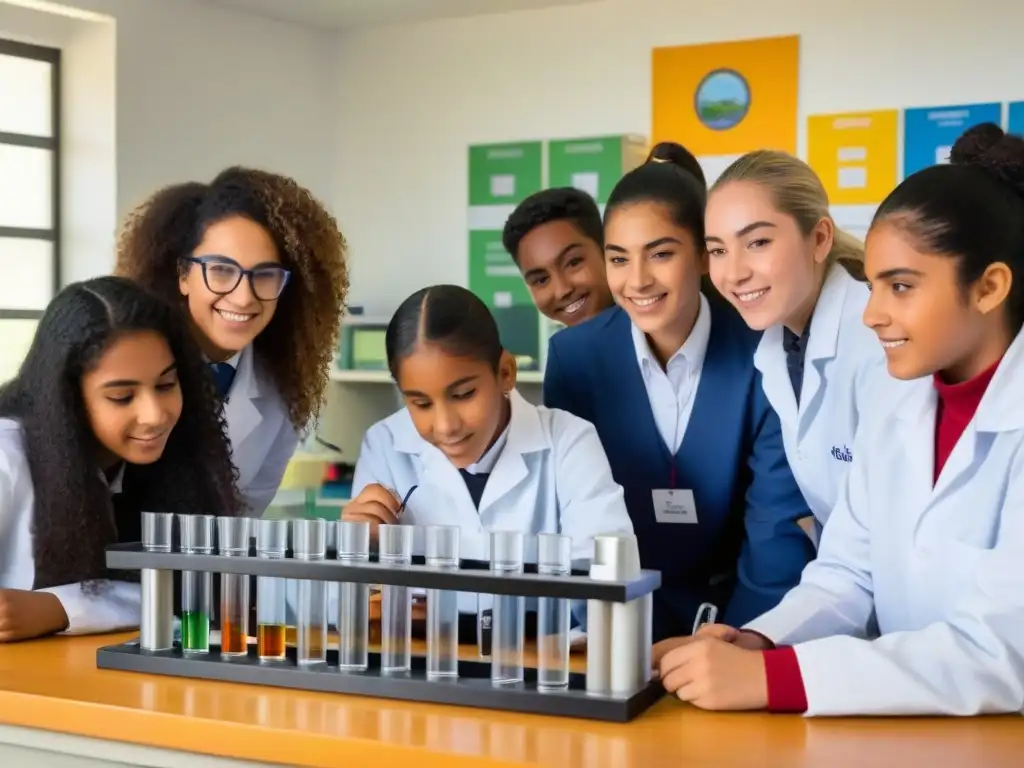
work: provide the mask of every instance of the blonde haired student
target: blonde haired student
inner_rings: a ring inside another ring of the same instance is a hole
[[[863,279],[863,243],[836,226],[829,212],[829,200],[820,179],[806,163],[784,152],[763,150],[747,154],[728,167],[715,183],[709,195],[705,220],[710,277],[719,292],[733,304],[750,328],[763,331],[753,361],[761,374],[764,390],[781,423],[787,460],[820,530],[836,502],[852,461],[854,434],[870,401],[887,396],[876,387],[898,389],[900,385],[885,372],[883,350],[873,332],[860,321],[870,293]]]

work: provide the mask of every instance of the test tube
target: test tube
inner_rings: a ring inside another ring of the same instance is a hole
[[[257,653],[260,661],[283,661],[286,657],[287,580],[283,578],[260,576],[257,583]],[[257,556],[263,559],[285,559],[288,540],[288,519],[259,519],[257,527]]]
[[[408,672],[411,668],[411,596],[409,588],[405,586],[382,585],[382,611],[381,628],[382,634],[381,671],[390,674]],[[415,529],[411,526],[395,525],[380,525],[378,529],[379,563],[397,566],[408,566],[411,562]]]
[[[140,577],[142,598],[141,602],[140,647],[148,651],[161,651],[173,648],[173,570],[142,569]],[[142,512],[142,543],[145,550],[151,552],[171,552],[174,513]]]
[[[364,583],[352,583],[347,582],[339,584],[338,647],[338,667],[344,671],[365,671],[368,667],[369,625],[369,585]],[[337,528],[337,559],[344,562],[366,562],[369,558],[370,526],[368,522],[340,521]]]
[[[182,571],[181,612],[181,649],[187,653],[209,653],[209,632],[211,619],[213,595],[213,574],[209,572]],[[183,554],[212,554],[214,550],[214,529],[215,517],[211,515],[199,515],[179,514],[180,538],[180,549]]]
[[[538,659],[537,686],[539,691],[553,691],[567,688],[569,681],[570,627],[570,601],[563,598],[541,597],[538,603]],[[538,537],[538,574],[561,577],[569,576],[571,572],[571,536],[554,533],[540,533]]]
[[[459,653],[458,622],[458,591],[433,589],[427,591],[427,677],[432,680],[457,678]],[[431,526],[426,529],[426,565],[432,568],[448,570],[458,570],[460,566],[460,543],[461,529],[457,526]]]
[[[523,597],[512,595],[494,595],[491,656],[492,660],[491,678],[494,685],[506,685],[522,683],[524,679],[524,664],[525,606]],[[523,570],[524,544],[522,533],[515,531],[493,531],[491,535],[491,572],[498,574],[521,574]]]
[[[221,573],[221,600],[220,615],[221,653],[222,657],[245,656],[248,652],[250,589],[250,579],[248,575],[228,573]],[[217,518],[218,530],[218,547],[220,555],[230,557],[248,557],[250,538],[250,518],[222,516]]]
[[[327,613],[328,595],[328,582],[307,579],[298,581],[297,628],[297,664],[304,665],[326,663],[328,619]],[[293,559],[311,561],[322,561],[326,555],[326,525],[323,519],[302,519],[293,521]]]

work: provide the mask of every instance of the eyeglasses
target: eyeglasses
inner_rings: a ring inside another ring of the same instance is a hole
[[[283,267],[274,265],[259,266],[254,269],[244,269],[236,262],[223,256],[205,256],[201,257],[184,257],[183,262],[200,265],[205,285],[212,293],[223,296],[230,294],[238,287],[243,278],[247,278],[253,294],[260,301],[272,301],[278,299],[289,282],[291,271]]]

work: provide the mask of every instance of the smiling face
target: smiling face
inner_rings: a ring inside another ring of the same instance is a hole
[[[706,257],[702,248],[698,251],[693,234],[676,223],[665,206],[651,202],[638,202],[615,208],[606,221],[606,256],[608,283],[615,301],[627,312],[634,325],[647,335],[656,353],[663,363],[685,342],[699,311],[700,278],[706,269]]]
[[[217,260],[207,265],[208,275],[204,278],[203,265],[187,262],[179,280],[179,289],[186,299],[193,325],[199,332],[199,343],[207,357],[216,362],[227,359],[250,344],[269,324],[277,307],[277,301],[262,301],[254,295],[249,280],[243,278],[230,294],[220,295],[210,290],[206,280],[215,281],[218,265]],[[196,258],[217,257],[224,265],[232,262],[248,270],[263,266],[280,266],[280,256],[270,233],[260,225],[243,216],[232,216],[210,225],[192,255]]]
[[[864,323],[875,331],[884,347],[890,374],[898,379],[911,379],[940,372],[949,383],[964,381],[980,373],[995,362],[1008,344],[1003,313],[997,311],[1009,291],[1010,273],[1005,264],[993,264],[977,282],[965,290],[959,285],[957,257],[921,252],[902,227],[884,221],[871,229],[866,240],[865,270],[871,285],[871,296],[863,314]]]
[[[121,460],[134,464],[147,464],[157,461],[162,454],[172,430],[181,415],[182,395],[177,376],[174,357],[164,337],[153,331],[140,331],[123,334],[109,345],[92,368],[81,377],[81,390],[89,424],[103,452],[103,465],[111,466]]]
[[[417,432],[426,441],[441,450],[457,468],[465,468],[479,460],[500,434],[508,420],[507,395],[515,385],[515,361],[509,353],[503,351],[497,374],[487,362],[470,357],[453,356],[444,351],[440,345],[429,343],[418,343],[413,352],[400,361],[396,379]]]
[[[706,207],[706,241],[709,257],[710,277],[717,289],[733,304],[750,327],[759,330],[782,324],[801,335],[813,311],[828,254],[833,244],[834,228],[830,219],[822,218],[806,236],[794,218],[778,211],[766,187],[749,182],[730,182],[714,190]]]
[[[613,303],[608,287],[603,256],[599,244],[585,235],[570,220],[556,220],[537,226],[521,239],[517,251],[518,264],[538,310],[551,319],[566,325],[575,325],[601,312]]]

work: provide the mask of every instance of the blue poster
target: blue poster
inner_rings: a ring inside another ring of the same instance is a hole
[[[1024,136],[1024,102],[1011,102],[1009,105],[1008,126],[1008,132],[1020,136]]]
[[[998,125],[1002,123],[1002,103],[988,103],[986,104],[960,105],[907,109],[904,114],[904,177],[930,166],[948,162],[949,151],[956,139],[968,128],[979,123],[992,122]]]

